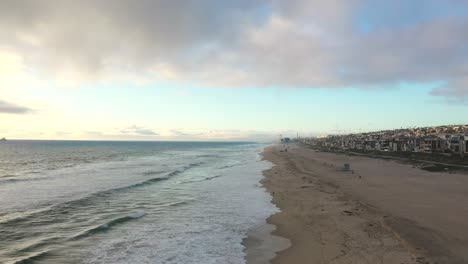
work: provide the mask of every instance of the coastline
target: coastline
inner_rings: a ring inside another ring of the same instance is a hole
[[[278,235],[274,233],[277,229],[276,225],[273,224],[268,221],[269,217],[263,223],[248,231],[241,244],[244,248],[245,260],[246,263],[259,264],[269,264],[276,257],[278,253],[292,246],[289,239]],[[263,151],[259,155],[261,160],[270,164],[269,168],[262,171],[262,177],[259,183],[265,194],[271,197],[270,203],[277,208],[277,206],[273,203],[271,194],[263,183],[265,179],[265,172],[271,170],[274,164],[264,158]]]
[[[275,264],[290,263],[416,263],[465,263],[468,243],[456,234],[460,228],[468,230],[468,226],[462,222],[465,212],[462,202],[468,200],[458,188],[450,198],[458,199],[459,203],[447,209],[446,201],[436,201],[446,193],[434,193],[440,189],[433,188],[432,184],[440,185],[446,175],[434,174],[391,161],[379,161],[363,157],[338,156],[333,154],[324,154],[292,144],[288,152],[281,152],[281,145],[266,147],[263,153],[264,159],[272,162],[274,166],[264,172],[263,186],[269,191],[273,198],[273,202],[282,211],[269,217],[266,221],[278,228],[271,234],[291,240],[292,246],[278,253],[271,263]],[[337,171],[336,166],[343,165],[343,161],[351,162],[352,166],[357,165],[356,173]],[[450,174],[454,180],[441,187],[452,191],[463,179],[457,174]],[[437,209],[444,209],[450,216],[449,220],[440,219]],[[247,264],[264,263],[248,257]],[[455,219],[457,206],[463,214],[459,216],[462,220]],[[423,187],[414,189],[415,193],[410,192],[415,183]],[[447,228],[438,228],[450,223],[457,226]],[[391,172],[398,173],[398,177],[387,177]],[[423,199],[434,191],[433,199]]]
[[[277,253],[283,251],[291,246],[290,240],[280,236],[274,234],[277,228],[275,225],[264,222],[266,223],[249,232],[247,236],[242,243],[245,248],[246,260],[247,263],[262,264],[267,264],[277,256]]]

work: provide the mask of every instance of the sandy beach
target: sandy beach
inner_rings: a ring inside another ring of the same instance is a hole
[[[277,145],[266,148],[263,154],[265,159],[273,163],[273,168],[264,172],[265,176],[263,184],[272,195],[274,202],[282,211],[270,217],[267,222],[277,227],[271,234],[289,239],[291,243],[290,247],[280,252],[273,258],[272,263],[406,263],[447,263],[451,264],[468,263],[468,175],[430,172],[425,171],[413,166],[392,161],[319,152],[301,146],[291,145],[286,153],[281,146]],[[350,163],[354,173],[336,170],[345,163]],[[247,254],[247,263],[252,264],[257,263],[251,254]]]

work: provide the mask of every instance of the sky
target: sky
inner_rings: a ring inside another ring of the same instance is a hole
[[[0,137],[16,139],[133,140],[239,140],[269,141],[284,136],[304,136],[371,131],[385,129],[468,123],[468,0],[255,0],[220,1],[216,0],[82,0],[1,0],[0,5]]]

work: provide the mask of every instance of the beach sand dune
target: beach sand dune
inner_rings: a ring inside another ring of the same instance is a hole
[[[292,144],[288,152],[281,152],[281,146],[273,146],[265,149],[264,158],[272,162],[276,166],[264,172],[266,177],[263,183],[273,196],[273,202],[283,211],[270,217],[268,222],[277,226],[273,234],[290,239],[292,246],[278,254],[272,263],[399,263],[447,263],[451,264],[468,263],[468,175],[428,172],[412,166],[391,161],[319,152]],[[354,173],[336,170],[345,163],[350,163]]]

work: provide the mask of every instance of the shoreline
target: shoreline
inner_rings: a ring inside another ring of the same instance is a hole
[[[275,225],[265,222],[266,223],[260,226],[255,229],[248,232],[247,236],[242,243],[245,248],[245,258],[247,263],[262,264],[269,264],[277,255],[277,253],[291,247],[291,243],[289,239],[280,236],[274,235],[277,228]]]
[[[271,215],[263,221],[264,223],[248,231],[241,244],[244,248],[245,260],[246,263],[259,264],[269,264],[276,257],[278,253],[285,250],[291,246],[291,241],[284,237],[274,234],[277,230],[277,226],[269,222]],[[271,197],[270,202],[271,204],[280,210],[277,205],[273,202],[273,197],[264,184],[265,179],[265,172],[271,170],[275,165],[269,161],[271,165],[270,167],[262,171],[262,177],[259,183],[261,188]],[[259,154],[262,161],[266,161],[263,154],[264,150]]]
[[[461,221],[457,220],[457,215],[452,213],[458,209],[463,213],[468,213],[463,206],[463,202],[468,200],[462,193],[463,189],[458,188],[455,194],[447,193],[434,193],[434,200],[423,198],[443,187],[452,191],[460,181],[468,181],[455,174],[451,174],[452,182],[434,176],[448,177],[447,174],[427,172],[410,166],[389,161],[378,161],[369,158],[345,156],[339,157],[335,154],[316,153],[312,150],[292,144],[288,152],[280,152],[280,145],[273,145],[264,149],[263,158],[273,163],[273,167],[265,172],[262,184],[273,197],[272,201],[282,211],[269,217],[266,221],[278,228],[271,234],[291,240],[292,246],[278,253],[270,263],[276,264],[289,263],[409,263],[419,264],[424,263],[466,263],[466,251],[468,243],[455,235],[461,228],[468,231],[468,226],[463,223],[463,214],[458,217]],[[344,161],[351,161],[352,166],[357,165],[356,173],[337,171],[336,166]],[[459,204],[447,209],[446,201],[436,200],[446,194],[458,199]],[[439,217],[438,208],[445,208],[451,219],[445,221]],[[247,264],[266,263],[247,257]],[[443,228],[448,223],[458,225],[450,228]],[[393,171],[398,177],[388,177]],[[431,184],[430,189],[423,184]],[[432,184],[440,186],[435,189]],[[407,186],[410,180],[412,186]],[[410,193],[412,187],[415,193]]]

